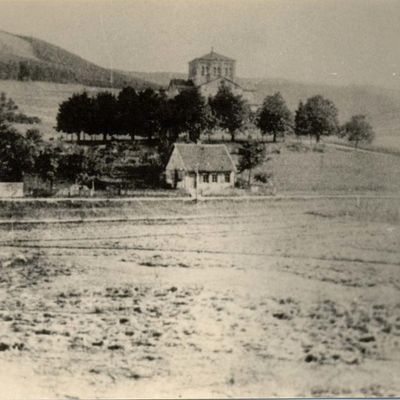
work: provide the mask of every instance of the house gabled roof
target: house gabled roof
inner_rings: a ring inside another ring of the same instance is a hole
[[[222,81],[226,81],[233,85],[237,87],[242,88],[239,84],[232,80],[226,77],[222,76],[219,76],[215,78],[203,83],[199,85],[199,87],[208,85],[209,84],[213,82],[218,80]]]
[[[225,145],[199,144],[175,144],[175,148],[174,151],[178,152],[179,156],[182,161],[182,169],[183,169],[189,172],[225,172],[236,171],[236,168],[227,148]]]
[[[169,84],[169,88],[174,87],[179,90],[191,89],[195,86],[191,80],[177,79],[171,79]]]
[[[213,51],[211,51],[211,52],[200,57],[193,59],[191,62],[199,60],[212,61],[236,61],[233,59],[220,54]]]

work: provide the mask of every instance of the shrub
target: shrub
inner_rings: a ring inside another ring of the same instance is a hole
[[[256,173],[254,176],[254,180],[261,183],[265,183],[265,184],[269,182],[270,181],[272,177],[272,173],[271,173],[259,172],[261,173]]]
[[[236,188],[245,189],[249,188],[249,185],[248,180],[238,176],[236,179],[235,186]]]

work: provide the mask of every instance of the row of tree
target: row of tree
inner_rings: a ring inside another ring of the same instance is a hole
[[[275,143],[278,137],[283,137],[285,134],[293,132],[298,136],[306,136],[315,137],[317,144],[323,136],[335,135],[346,138],[357,146],[361,142],[370,143],[374,137],[374,132],[365,115],[355,115],[347,122],[341,126],[338,121],[338,110],[333,102],[319,95],[311,97],[304,103],[300,102],[294,117],[279,92],[271,96],[267,96],[264,101],[256,120],[257,127],[265,134],[267,133],[273,135],[273,140]]]
[[[337,135],[346,137],[355,143],[372,141],[374,133],[365,116],[357,115],[340,127],[338,120],[338,110],[333,102],[319,95],[311,97],[304,103],[300,102],[294,116],[279,92],[266,97],[259,111],[255,115],[251,112],[249,104],[239,95],[234,95],[227,86],[222,85],[215,96],[206,100],[196,88],[183,91],[172,99],[167,97],[165,93],[147,89],[138,92],[127,86],[116,96],[108,92],[102,92],[91,98],[87,93],[75,94],[60,105],[57,117],[57,129],[63,132],[76,134],[79,142],[82,132],[92,135],[103,135],[104,141],[110,136],[127,135],[159,139],[160,143],[174,143],[181,133],[187,133],[190,139],[196,142],[204,131],[210,132],[217,127],[229,132],[233,141],[235,134],[251,124],[255,125],[262,133],[272,135],[274,142],[289,133],[294,133],[298,136],[306,136],[315,137],[317,143],[322,136]]]
[[[217,127],[228,130],[233,138],[235,134],[250,117],[250,108],[241,96],[234,95],[226,86],[221,86],[216,96],[207,101],[196,88],[183,91],[174,98],[168,98],[164,91],[157,92],[149,88],[138,92],[130,87],[123,88],[117,96],[109,92],[101,92],[91,98],[87,93],[75,94],[67,100],[60,104],[57,120],[57,130],[62,132],[76,134],[79,142],[82,132],[92,135],[102,135],[105,142],[109,136],[124,135],[138,136],[150,139],[156,137],[161,141],[165,140],[174,142],[181,133],[187,133],[191,141],[197,141],[202,133]]]

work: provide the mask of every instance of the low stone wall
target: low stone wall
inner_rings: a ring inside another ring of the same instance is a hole
[[[23,188],[23,182],[0,182],[0,198],[21,197],[23,197],[24,193]]]

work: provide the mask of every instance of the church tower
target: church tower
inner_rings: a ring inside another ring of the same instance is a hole
[[[189,62],[189,79],[193,82],[195,86],[198,86],[221,77],[234,81],[235,77],[235,67],[236,61],[232,59],[217,53],[212,48],[211,52],[201,57],[195,59]]]

